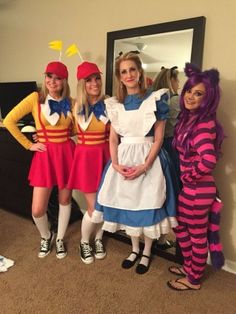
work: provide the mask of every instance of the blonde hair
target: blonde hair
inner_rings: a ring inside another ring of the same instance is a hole
[[[177,67],[167,68],[162,67],[160,72],[155,79],[153,83],[153,90],[158,90],[163,88],[167,88],[169,89],[171,94],[176,94],[177,92],[177,91],[173,89],[172,83],[171,79],[177,80],[179,71],[178,73]]]
[[[77,94],[75,106],[75,113],[80,113],[84,110],[82,109],[85,108],[85,117],[87,120],[88,116],[88,111],[89,101],[88,103],[89,96],[86,90],[85,85],[86,80],[82,79],[79,79],[77,83]],[[98,101],[104,99],[104,95],[102,93],[102,87],[101,85],[101,90],[99,95],[98,96]]]
[[[130,60],[134,62],[135,63],[140,74],[139,82],[140,90],[140,96],[143,97],[146,91],[146,80],[143,68],[142,67],[142,63],[139,57],[136,53],[132,52],[128,52],[124,54],[121,54],[116,60],[115,65],[115,69],[116,89],[116,96],[118,100],[118,101],[123,102],[125,98],[127,95],[127,90],[125,86],[122,83],[120,79],[120,66],[121,62]]]
[[[62,80],[63,84],[61,93],[61,97],[62,99],[67,98],[71,99],[70,94],[70,89],[67,78]],[[49,92],[46,86],[45,79],[42,84],[41,91],[40,89],[39,97],[40,103],[44,103],[47,96],[48,96]]]

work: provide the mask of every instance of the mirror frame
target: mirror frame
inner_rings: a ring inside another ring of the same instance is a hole
[[[186,19],[163,23],[134,28],[115,31],[107,33],[107,43],[106,66],[106,94],[112,96],[112,91],[114,54],[114,44],[115,40],[120,39],[150,35],[168,32],[172,32],[177,31],[188,29],[193,29],[193,35],[191,57],[191,62],[202,68],[203,49],[204,45],[205,25],[206,19],[203,15],[199,17]]]

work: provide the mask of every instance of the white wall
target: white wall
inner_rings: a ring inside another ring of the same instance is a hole
[[[45,65],[52,59],[57,59],[58,53],[48,48],[48,41],[59,39],[63,40],[65,48],[75,41],[78,46],[84,58],[98,63],[105,74],[106,40],[106,32],[188,18],[202,16],[206,16],[206,26],[203,68],[217,67],[221,74],[222,98],[218,116],[224,126],[227,137],[223,146],[224,155],[215,172],[218,185],[225,206],[222,214],[221,233],[226,258],[230,261],[230,265],[236,265],[236,169],[236,107],[235,103],[236,97],[236,59],[235,55],[236,47],[236,0],[227,0],[219,2],[212,0],[182,0],[169,2],[154,0],[139,1],[135,0],[92,0],[88,1],[72,0],[43,0],[39,1],[25,0],[7,1],[0,5],[0,81],[36,80],[40,84]],[[76,77],[76,67],[80,60],[75,56],[68,59],[62,58],[68,66],[70,73],[70,81],[73,95],[75,95]]]

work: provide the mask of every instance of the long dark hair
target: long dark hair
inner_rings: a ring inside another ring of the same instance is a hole
[[[223,129],[216,117],[216,112],[219,104],[220,98],[219,77],[219,73],[217,69],[213,69],[207,70],[202,72],[196,65],[190,63],[186,63],[185,69],[185,73],[188,79],[184,85],[183,89],[180,96],[180,106],[181,112],[177,123],[175,129],[174,139],[173,142],[173,146],[176,147],[177,139],[178,135],[184,132],[186,134],[182,142],[182,146],[186,152],[189,150],[189,145],[193,127],[199,122],[207,119],[211,119],[215,121],[216,129],[216,133],[215,148],[217,156],[219,157],[221,153],[221,147],[223,140],[225,137]],[[206,91],[205,95],[199,108],[192,114],[189,110],[185,108],[184,101],[184,96],[186,92],[199,83],[203,83],[205,87]]]

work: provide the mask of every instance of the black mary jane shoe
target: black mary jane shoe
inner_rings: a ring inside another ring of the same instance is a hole
[[[149,268],[151,261],[151,256],[143,255],[142,254],[141,258],[144,257],[148,259],[148,264],[147,266],[143,264],[139,263],[136,268],[136,273],[138,274],[142,274],[146,273],[149,269]]]
[[[132,251],[129,256],[132,254],[136,255],[135,259],[132,261],[128,259],[123,260],[122,265],[121,263],[122,268],[127,269],[128,269],[134,266],[136,262],[139,258],[140,257],[139,253]]]

